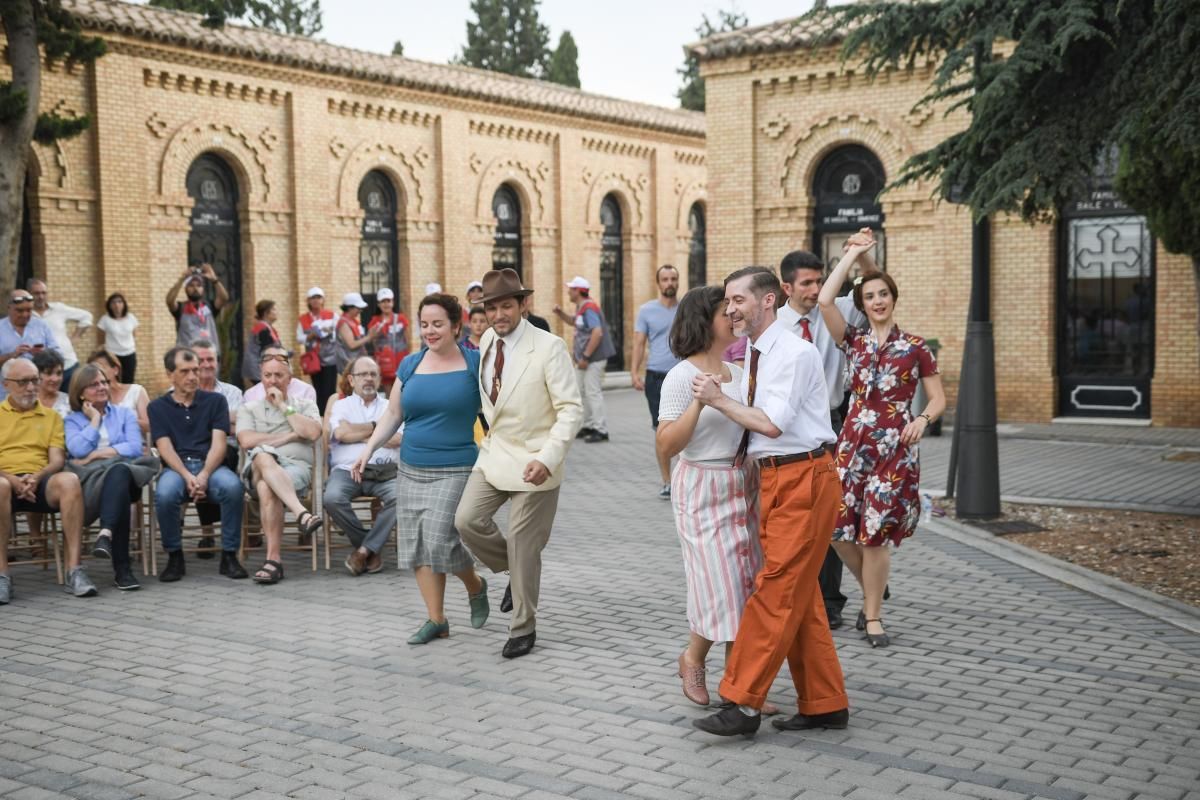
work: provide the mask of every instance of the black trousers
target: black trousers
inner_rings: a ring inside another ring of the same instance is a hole
[[[111,549],[113,567],[129,566],[129,543],[131,524],[131,504],[137,501],[140,492],[127,465],[119,463],[110,468],[104,476],[99,520],[101,527],[110,530],[112,535]]]
[[[321,371],[310,376],[317,396],[317,408],[323,415],[329,398],[335,396],[337,392],[338,373],[335,365],[323,365]]]
[[[134,383],[136,374],[137,357],[136,352],[128,355],[117,356],[119,362],[121,367],[121,382],[127,384]]]
[[[847,597],[841,592],[841,586],[843,571],[843,563],[830,542],[818,578],[821,591],[827,613],[834,611],[841,612],[847,603]],[[831,409],[831,421],[835,434],[840,434],[843,421],[843,415],[840,409]]]

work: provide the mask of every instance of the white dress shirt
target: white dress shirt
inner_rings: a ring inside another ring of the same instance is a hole
[[[516,346],[521,339],[529,323],[523,318],[510,334],[503,337],[497,337],[497,342],[504,341],[505,372],[506,373]],[[485,395],[490,393],[492,385],[497,347],[492,346],[481,360],[481,387]],[[501,377],[503,386],[504,373]]]
[[[69,306],[59,302],[48,302],[46,311],[41,313],[35,312],[50,328],[63,357],[64,369],[68,370],[79,363],[68,328],[68,322],[75,322],[77,329],[85,329],[93,325],[93,315],[85,310]]]
[[[819,351],[823,365],[823,370],[829,393],[829,408],[836,408],[841,405],[845,392],[844,378],[846,363],[846,356],[834,341],[825,324],[819,306],[815,306],[805,315],[801,315],[789,303],[777,310],[777,319],[785,323],[789,330],[802,338],[800,319],[808,319],[812,341]],[[849,325],[861,328],[866,326],[866,316],[855,308],[851,295],[835,299],[835,305]]]
[[[814,344],[789,334],[787,324],[777,318],[749,347],[759,352],[756,376],[756,390],[753,406],[762,410],[774,425],[783,432],[775,439],[758,433],[751,432],[747,456],[752,459],[808,452],[836,440],[830,421],[828,401],[829,396],[819,352]],[[741,398],[744,403],[748,397],[752,353],[748,352],[741,383]]]
[[[335,402],[330,416],[329,427],[331,433],[330,442],[330,462],[333,469],[349,470],[358,458],[366,446],[366,440],[350,443],[342,443],[336,437],[335,433],[340,423],[359,424],[377,422],[387,408],[388,400],[382,395],[378,395],[370,405],[366,404],[358,394],[352,394]],[[398,461],[399,448],[379,447],[372,455],[368,463],[379,464]]]

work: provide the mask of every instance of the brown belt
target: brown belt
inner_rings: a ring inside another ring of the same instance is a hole
[[[811,451],[800,453],[777,456],[768,456],[757,459],[757,464],[762,468],[777,468],[787,464],[799,461],[813,460],[829,452],[829,448],[825,444]]]

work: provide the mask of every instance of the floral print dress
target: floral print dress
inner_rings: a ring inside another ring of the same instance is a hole
[[[836,464],[842,484],[843,495],[833,539],[867,546],[897,545],[914,532],[920,513],[918,446],[902,444],[900,434],[912,418],[910,406],[920,379],[938,373],[936,360],[923,338],[905,333],[894,325],[885,343],[877,344],[870,330],[847,326],[841,349],[847,354],[852,394],[846,420],[837,444]]]

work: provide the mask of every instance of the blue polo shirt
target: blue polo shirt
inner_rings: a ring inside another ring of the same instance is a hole
[[[168,393],[149,403],[147,411],[150,423],[152,443],[162,438],[168,438],[181,459],[190,458],[205,460],[212,446],[212,431],[221,429],[227,436],[230,432],[230,420],[227,401],[220,393],[198,390],[190,407],[176,401],[172,393]]]

